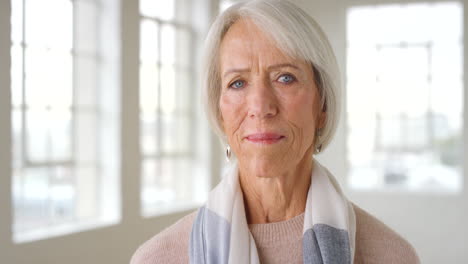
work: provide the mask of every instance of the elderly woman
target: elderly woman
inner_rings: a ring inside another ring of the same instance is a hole
[[[212,126],[226,144],[231,167],[218,185],[210,194],[207,203],[196,212],[185,217],[141,246],[132,258],[132,263],[372,263],[420,263],[414,249],[401,237],[378,220],[348,201],[329,171],[312,158],[326,148],[333,136],[337,125],[339,112],[339,75],[334,55],[326,37],[316,22],[302,10],[287,1],[251,1],[232,6],[216,19],[208,35],[206,49],[204,86],[207,110]]]

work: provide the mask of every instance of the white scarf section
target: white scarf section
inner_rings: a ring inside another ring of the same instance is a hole
[[[249,230],[245,212],[242,190],[239,183],[238,168],[233,166],[227,173],[220,183],[211,191],[206,205],[200,208],[193,224],[189,247],[190,263],[194,264],[243,263],[258,264],[260,263],[255,242]],[[318,162],[314,160],[311,182],[308,193],[305,211],[303,234],[303,263],[319,264],[335,264],[353,263],[355,248],[355,233],[356,227],[353,206],[344,195],[332,174]]]

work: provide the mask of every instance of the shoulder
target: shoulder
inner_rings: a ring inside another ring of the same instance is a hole
[[[197,211],[184,217],[158,234],[154,236],[139,247],[134,254],[130,262],[132,264],[175,263],[189,263],[188,248],[188,244],[193,222],[196,216]]]
[[[356,244],[355,263],[395,263],[416,264],[420,263],[419,259],[415,250],[410,243],[378,219],[357,206],[353,204],[356,217]]]

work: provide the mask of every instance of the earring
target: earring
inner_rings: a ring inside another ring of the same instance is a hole
[[[229,145],[227,145],[226,150],[226,154],[225,152],[226,156],[226,159],[229,163],[231,156],[231,149]]]
[[[322,144],[319,144],[316,148],[316,152],[317,154],[321,152],[322,146]]]
[[[320,137],[321,137],[321,129],[318,129],[316,133],[316,142],[318,142]],[[318,144],[320,145],[316,145],[316,149],[315,149],[317,154],[321,152],[322,148],[322,144]]]

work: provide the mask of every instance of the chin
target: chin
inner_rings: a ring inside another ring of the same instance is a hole
[[[263,178],[269,178],[276,177],[283,170],[287,167],[286,164],[285,165],[283,161],[277,159],[259,158],[255,158],[248,161],[249,164],[244,168],[249,171],[248,172],[248,173],[252,173],[258,177]]]

